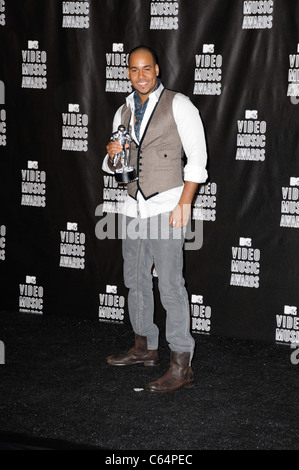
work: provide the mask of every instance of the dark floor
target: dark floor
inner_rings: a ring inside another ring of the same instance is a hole
[[[129,326],[101,323],[96,321],[15,313],[0,313],[0,339],[5,345],[5,363],[0,368],[0,449],[52,448],[141,451],[146,450],[176,451],[217,450],[299,450],[299,415],[298,402],[299,366],[291,363],[291,347],[211,336],[195,335],[197,346],[193,367],[197,382],[192,389],[183,389],[170,394],[152,394],[144,390],[145,384],[160,376],[168,369],[169,353],[163,337],[161,341],[161,366],[148,368],[142,365],[120,368],[106,365],[104,356],[128,349],[133,344],[133,336]]]

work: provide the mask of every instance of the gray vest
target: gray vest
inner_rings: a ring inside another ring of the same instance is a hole
[[[172,106],[172,102],[176,93],[165,88],[150,118],[139,145],[133,142],[130,147],[130,162],[135,168],[137,172],[138,178],[137,182],[128,183],[127,187],[129,195],[136,199],[137,192],[139,189],[146,200],[159,193],[183,185],[183,175],[182,144],[173,115]],[[130,130],[129,126],[131,111],[127,104],[122,107],[121,122]]]

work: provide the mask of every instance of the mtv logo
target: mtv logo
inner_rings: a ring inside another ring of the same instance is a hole
[[[192,294],[191,299],[191,303],[202,304],[203,304],[203,296],[199,295],[196,295]]]
[[[124,47],[123,43],[113,43],[112,46],[112,51],[115,52],[122,52],[124,51]]]
[[[258,117],[258,111],[256,110],[246,110],[245,113],[245,119],[257,119]]]
[[[117,294],[117,286],[113,285],[106,285],[106,293],[115,294]]]
[[[27,274],[26,279],[26,284],[36,284],[36,277],[34,276],[28,276]]]
[[[80,110],[79,104],[69,104],[68,107],[68,111],[71,112],[79,112]]]
[[[28,43],[28,49],[38,49],[39,47],[39,42],[36,40],[29,40]]]
[[[299,186],[299,177],[291,177],[290,180],[290,186]]]
[[[214,44],[203,44],[203,53],[214,53]]]
[[[75,223],[68,222],[67,225],[67,230],[72,230],[77,231],[78,227],[78,225],[79,224]]]
[[[291,306],[285,305],[284,308],[284,313],[287,314],[292,315],[296,315],[297,313],[297,307],[295,306]]]
[[[252,243],[252,242],[251,238],[248,238],[240,237],[239,241],[239,245],[242,246],[244,246],[251,247]]]
[[[38,162],[36,161],[28,161],[27,166],[28,169],[38,169]]]

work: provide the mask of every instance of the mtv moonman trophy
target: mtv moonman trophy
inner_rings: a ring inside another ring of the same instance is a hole
[[[125,147],[125,145],[132,141],[132,137],[127,131],[125,125],[121,125],[118,127],[118,131],[114,132],[110,140],[114,141],[118,140],[123,147],[122,151],[114,156],[113,164],[115,168],[119,162],[121,163],[121,168],[116,168],[115,171],[115,178],[118,183],[129,183],[134,181],[138,179],[137,174],[136,176],[136,171],[133,166],[130,166],[129,161],[128,148]]]

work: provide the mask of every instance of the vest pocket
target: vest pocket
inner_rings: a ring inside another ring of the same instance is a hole
[[[174,163],[176,160],[175,155],[176,157],[176,151],[168,148],[169,149],[161,149],[156,151],[158,157],[157,162],[157,167],[161,170],[168,170],[173,167]]]

